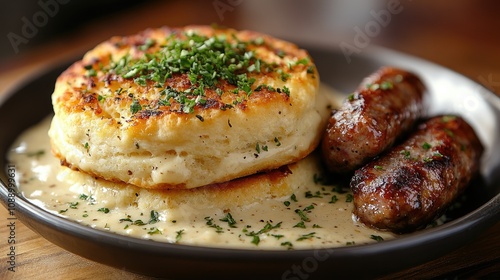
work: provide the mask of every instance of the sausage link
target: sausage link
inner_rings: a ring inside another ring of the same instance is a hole
[[[384,67],[364,80],[356,91],[348,97],[339,110],[333,112],[328,122],[326,131],[323,137],[321,147],[324,160],[330,172],[339,173],[344,173],[352,171],[364,164],[393,145],[399,137],[413,128],[416,122],[424,113],[423,101],[426,90],[424,84],[416,75],[399,69]]]
[[[440,216],[443,212],[464,190],[478,169],[483,147],[474,131],[462,118],[454,116],[440,116],[431,119],[419,126],[417,130],[403,143],[395,147],[391,151],[361,168],[356,171],[351,181],[350,186],[354,196],[354,214],[362,222],[372,227],[403,233],[421,228]]]

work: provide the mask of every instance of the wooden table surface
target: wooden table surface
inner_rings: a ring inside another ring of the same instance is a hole
[[[320,41],[333,44],[352,41],[355,35],[355,27],[364,27],[379,10],[388,9],[386,5],[365,7],[345,7],[334,1],[293,1],[285,3],[281,1],[233,1],[216,0],[212,1],[153,1],[130,10],[125,10],[81,25],[70,32],[35,47],[21,46],[19,53],[0,65],[0,92],[5,92],[33,73],[74,55],[79,54],[111,36],[130,34],[149,27],[215,23],[241,29],[253,29],[296,41]],[[411,1],[399,1],[399,12],[392,15],[391,19],[369,42],[412,54],[437,63],[463,74],[481,83],[494,92],[500,94],[500,38],[498,34],[500,1]],[[17,221],[16,225],[17,259],[15,274],[6,269],[7,239],[9,235],[7,210],[0,206],[0,279],[150,279],[87,260],[66,251],[50,243]],[[385,279],[417,278],[422,279],[436,278],[441,279],[500,278],[500,221],[471,243],[445,256],[413,268],[383,277]],[[350,14],[346,17],[342,9],[348,9]],[[358,21],[351,21],[355,13]]]

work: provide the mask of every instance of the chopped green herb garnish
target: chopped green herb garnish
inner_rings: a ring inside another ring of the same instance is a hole
[[[428,150],[432,147],[429,143],[425,142],[422,146],[423,149]]]
[[[97,71],[95,69],[91,68],[92,69],[88,69],[86,75],[89,77],[93,77],[97,76]]]
[[[298,238],[297,241],[300,241],[313,238],[314,237],[315,237],[316,232],[310,232],[312,233],[305,234]]]
[[[446,115],[448,116],[443,116],[442,119],[443,122],[447,122],[452,121],[456,119],[456,116],[450,115]]]
[[[294,64],[297,65],[301,64],[305,65],[308,65],[310,61],[309,60],[308,58],[303,58],[299,60]]]
[[[306,191],[305,193],[305,197],[308,198],[322,198],[321,192],[320,191],[316,191],[314,194],[310,191]]]
[[[315,173],[313,176],[313,181],[316,185],[318,184],[322,184],[324,180],[324,178],[320,175]]]
[[[159,213],[157,211],[151,210],[150,215],[150,217],[149,224],[153,224],[159,221]]]
[[[102,208],[100,208],[96,211],[101,212],[102,212],[106,214],[110,212],[110,210],[108,208],[104,207]]]
[[[26,153],[27,156],[30,157],[37,157],[37,158],[45,154],[45,150],[37,150],[39,151],[31,152]]]
[[[433,156],[438,157],[444,157],[444,155],[443,155],[439,152],[435,152],[433,155]]]
[[[283,92],[284,93],[288,96],[290,96],[290,89],[287,87],[285,86],[284,85],[282,90]]]
[[[281,69],[278,69],[278,73],[280,74],[280,79],[284,82],[285,82],[292,76],[288,73],[283,72]]]
[[[328,202],[332,204],[337,202],[338,201],[338,197],[335,195],[334,195],[330,198],[332,199]]]
[[[176,242],[179,242],[181,240],[182,236],[184,233],[184,229],[180,229],[182,230],[176,231]]]
[[[292,194],[290,198],[292,201],[297,202],[298,202],[298,201],[295,194]]]
[[[374,169],[379,170],[384,170],[384,168],[383,167],[379,165],[375,165],[374,168]]]
[[[306,222],[310,221],[310,220],[304,212],[303,210],[297,209],[296,208],[295,213],[297,213],[298,214],[302,221],[308,221]]]
[[[284,237],[284,235],[278,234],[271,234],[271,236],[272,236],[279,240],[280,239]]]
[[[137,99],[134,99],[130,107],[130,110],[132,114],[136,114],[138,112],[142,110],[142,106],[141,105]]]
[[[236,36],[232,36],[232,40],[228,40],[225,36],[208,37],[191,32],[185,32],[182,39],[172,35],[159,49],[147,52],[156,42],[150,39],[138,48],[145,52],[141,57],[132,59],[131,55],[126,55],[117,61],[113,61],[108,69],[102,70],[119,75],[126,79],[132,79],[137,85],[146,86],[151,83],[156,87],[161,87],[165,84],[166,80],[174,75],[186,74],[191,84],[189,91],[176,91],[176,95],[170,97],[180,103],[181,107],[189,107],[182,112],[192,112],[193,107],[200,104],[196,97],[204,95],[206,89],[217,89],[219,84],[224,81],[236,87],[236,92],[240,91],[250,95],[255,78],[249,77],[249,73],[265,71],[270,72],[280,66],[276,64],[266,64],[256,57],[254,51],[249,48],[252,44],[259,45],[264,44],[264,39],[257,39],[249,43],[240,41]],[[278,68],[278,73],[284,82],[289,78],[290,74],[282,72]],[[301,64],[306,64],[306,59],[297,62]],[[284,53],[278,52],[279,57]],[[223,94],[219,89],[218,94]],[[132,112],[138,112],[134,108]]]
[[[278,138],[276,137],[275,136],[274,141],[276,145],[277,146],[281,146],[281,144]]]
[[[151,235],[158,234],[162,234],[162,233],[158,228],[154,227],[152,227],[152,229],[151,227],[147,233]]]
[[[385,240],[380,236],[376,235],[375,235],[371,235],[370,238],[378,242]]]
[[[282,223],[280,222],[275,225],[273,225],[268,222],[267,222],[265,226],[256,234],[260,234],[268,232],[273,229],[280,228]]]
[[[354,196],[353,195],[349,193],[349,194],[346,195],[346,200],[344,201],[348,202],[352,202],[354,200]]]
[[[385,81],[380,84],[380,88],[383,90],[388,90],[393,88],[393,84],[389,81]]]
[[[155,44],[155,40],[154,40],[150,38],[149,38],[147,39],[146,39],[145,43],[139,47],[140,49],[140,50],[144,51],[148,49],[154,45]]]
[[[410,159],[411,156],[410,151],[406,150],[402,150],[400,153],[404,156],[405,159]]]
[[[147,224],[143,222],[143,221],[139,219],[132,222],[134,223],[131,224],[135,225],[142,226]]]
[[[260,45],[264,44],[264,39],[261,37],[259,37],[257,38],[252,42],[256,45]]]
[[[224,232],[223,228],[218,225],[214,223],[213,224],[213,219],[210,217],[206,217],[204,218],[206,221],[206,225],[215,229],[217,233],[222,233]]]
[[[312,205],[312,204],[308,206],[303,209],[303,211],[310,212],[311,210],[315,208],[314,205]]]
[[[295,228],[306,228],[304,221],[302,221],[293,226]]]
[[[371,84],[367,85],[367,89],[368,88],[373,91],[378,90],[380,87],[380,85],[376,83],[375,84]]]
[[[257,235],[252,235],[252,239],[251,243],[257,245],[260,243],[260,237]]]
[[[450,130],[446,128],[444,130],[446,134],[450,136],[450,137],[454,137],[454,135],[453,131]]]

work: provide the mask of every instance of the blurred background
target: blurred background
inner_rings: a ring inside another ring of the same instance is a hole
[[[377,45],[386,47],[421,57],[448,67],[482,83],[493,91],[500,92],[500,38],[498,30],[500,26],[500,1],[490,0],[437,0],[381,0],[377,1],[355,0],[202,0],[133,1],[129,0],[90,0],[86,1],[68,0],[20,0],[16,1],[3,1],[0,5],[1,34],[0,47],[0,74],[7,72],[11,75],[2,75],[0,87],[19,78],[26,72],[26,66],[44,65],[62,58],[78,55],[111,36],[132,34],[148,27],[169,26],[180,26],[190,24],[216,24],[242,29],[253,29],[299,43],[327,44],[337,48],[343,43],[343,47],[360,52],[366,47]]]

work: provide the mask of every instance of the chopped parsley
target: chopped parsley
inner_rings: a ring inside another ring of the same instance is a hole
[[[285,242],[283,242],[279,245],[287,247],[290,249],[294,246],[293,245],[291,242],[287,241]]]
[[[247,233],[246,232],[246,236],[252,237],[252,239],[251,243],[257,245],[260,243],[260,235],[268,232],[274,229],[280,228],[281,226],[281,222],[280,222],[275,225],[273,225],[268,222],[267,222],[265,226],[260,230],[257,232],[251,231],[253,232]],[[280,238],[284,236],[280,235],[271,235],[273,236],[279,239]],[[247,229],[244,229],[244,233],[246,230]]]
[[[173,101],[179,104],[173,110],[185,113],[192,113],[195,107],[205,105],[208,101],[205,92],[212,91],[220,96],[225,92],[239,94],[236,104],[231,102],[220,107],[222,109],[232,108],[225,105],[235,105],[242,103],[255,91],[259,91],[265,88],[269,91],[290,95],[290,89],[285,85],[278,89],[265,85],[255,85],[256,79],[252,77],[252,73],[262,73],[272,75],[283,82],[287,82],[293,75],[278,63],[267,63],[256,56],[255,47],[265,44],[265,40],[261,38],[246,42],[242,41],[234,34],[230,37],[225,35],[205,36],[192,31],[187,31],[182,34],[168,36],[164,42],[160,42],[150,39],[146,39],[143,44],[136,47],[143,53],[136,57],[131,54],[127,54],[118,59],[111,59],[109,66],[101,67],[99,71],[108,74],[116,75],[129,80],[142,87],[150,87],[159,89],[162,97],[157,104],[140,104],[138,100],[134,99],[130,107],[130,111],[133,115],[146,108],[152,108],[156,106],[171,106]],[[290,71],[294,66],[302,65],[309,75],[314,73],[314,66],[309,58],[305,57],[297,60],[294,64],[290,63]],[[183,86],[175,89],[166,85],[169,79],[184,75],[190,81]],[[90,77],[98,75],[93,65],[85,65],[86,75]],[[282,58],[287,54],[281,50],[276,50],[276,54]],[[114,92],[119,96],[124,88],[120,88]],[[105,96],[98,96],[99,101],[104,100]]]
[[[432,147],[429,143],[425,142],[422,146],[422,147],[424,150],[428,150]]]
[[[371,235],[370,238],[378,242],[385,240],[380,236],[376,235],[375,235]]]
[[[300,236],[297,240],[298,241],[300,241],[310,239],[315,237],[316,232],[310,232],[312,233],[305,234]]]
[[[218,225],[213,222],[213,218],[209,217],[205,217],[206,225],[215,229],[217,233],[223,233],[224,231],[222,227]]]
[[[158,222],[159,220],[159,213],[157,211],[153,210],[151,210],[150,215],[150,217],[149,224],[153,224]]]
[[[322,198],[324,196],[322,196],[320,191],[315,191],[317,192],[313,193],[310,191],[306,191],[305,193],[305,197],[308,198],[314,198],[314,197],[318,198]]]
[[[275,145],[279,147],[280,145],[281,147],[281,143],[277,137],[275,137],[274,140]]]
[[[443,116],[442,119],[443,122],[447,122],[455,120],[457,117],[452,115],[445,115],[447,116]]]
[[[260,72],[262,63],[248,47],[249,43],[240,42],[234,35],[232,43],[224,36],[218,36],[210,37],[199,35],[194,32],[186,32],[182,38],[169,37],[166,43],[157,51],[146,53],[138,59],[133,59],[128,55],[111,64],[109,72],[117,74],[126,79],[131,79],[140,86],[145,86],[151,83],[160,87],[165,83],[167,79],[177,74],[187,74],[192,86],[188,91],[177,91],[173,98],[183,106],[187,102],[196,100],[195,106],[205,101],[204,96],[204,90],[210,88],[214,89],[221,81],[225,81],[231,85],[235,86],[237,90],[250,94],[255,79],[248,76],[249,72]],[[151,40],[147,41],[139,48],[144,51],[148,49],[156,43]],[[135,112],[139,111],[140,107],[136,106],[130,111]],[[286,73],[279,73],[285,76]]]
[[[411,157],[410,151],[406,150],[402,150],[400,153],[403,155],[405,159],[410,159]]]
[[[185,230],[184,229],[180,229],[182,230],[176,231],[176,242],[179,242],[181,240],[182,236],[183,235]]]
[[[29,152],[26,154],[28,157],[34,157],[38,158],[43,155],[45,154],[45,150],[37,150],[39,151]]]
[[[380,84],[380,89],[385,90],[393,89],[393,84],[389,81],[385,81]]]
[[[293,226],[295,228],[306,228],[304,221],[300,221],[300,222]]]
[[[296,213],[298,214],[302,221],[310,221],[310,219],[309,219],[304,211],[299,209],[296,209],[295,212]]]
[[[379,165],[375,165],[374,168],[374,169],[379,170],[384,170],[384,168],[383,167]]]
[[[147,233],[151,235],[158,234],[162,234],[162,233],[158,228],[154,227],[152,227],[152,229],[151,227]]]
[[[106,214],[110,212],[109,208],[103,207],[104,208],[100,208],[96,211],[101,212],[102,212]]]
[[[130,110],[132,114],[136,114],[138,112],[142,110],[142,106],[141,105],[137,99],[134,99],[130,107]]]

